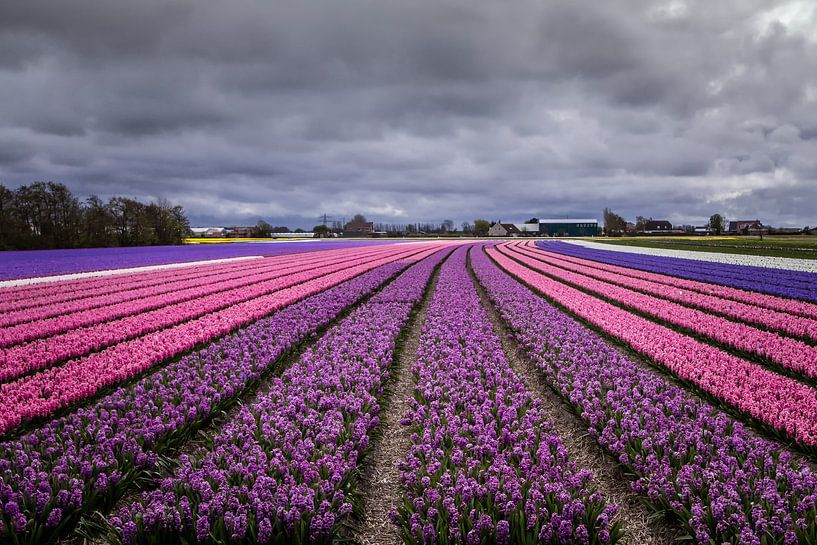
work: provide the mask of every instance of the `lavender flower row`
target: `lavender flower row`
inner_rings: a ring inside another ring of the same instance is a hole
[[[817,302],[817,275],[813,273],[714,263],[709,264],[701,261],[659,256],[652,256],[586,248],[576,245],[557,241],[539,242],[535,244],[545,250],[585,259],[657,273],[718,284],[741,289],[766,293],[791,298]]]
[[[72,526],[80,515],[110,503],[120,496],[138,472],[153,467],[160,452],[184,440],[197,425],[217,411],[276,363],[279,357],[333,319],[347,307],[382,284],[408,264],[404,261],[388,264],[283,309],[271,316],[225,337],[140,380],[132,386],[123,387],[93,405],[56,420],[17,440],[0,443],[0,537],[2,541],[17,539],[21,544],[48,541]]]
[[[668,382],[663,376],[639,364],[606,343],[601,337],[555,308],[495,266],[483,252],[473,252],[472,261],[477,277],[529,356],[536,363],[551,386],[558,390],[587,424],[590,434],[636,476],[632,489],[647,498],[657,509],[675,514],[697,544],[728,543],[747,545],[815,543],[817,539],[817,478],[806,462],[785,450],[780,444],[755,436],[740,423]]]
[[[4,252],[0,265],[0,280],[45,276],[70,273],[83,272],[225,258],[263,255],[268,256],[356,247],[375,244],[390,243],[390,241],[351,241],[311,242],[240,243],[205,245],[164,246],[59,250],[12,251]]]
[[[132,503],[121,508],[110,520],[115,537],[126,543],[199,542],[224,542],[293,543],[330,541],[340,521],[352,511],[353,476],[378,419],[378,398],[388,375],[396,340],[437,264],[449,252],[439,252],[411,268],[328,332],[279,378],[275,378],[264,393],[238,413],[212,441],[211,447],[181,458],[177,473],[161,481],[158,489],[141,495]]]
[[[617,509],[606,505],[600,494],[592,490],[590,471],[578,470],[570,460],[560,439],[552,430],[539,401],[534,402],[510,366],[466,268],[467,247],[462,247],[443,265],[421,334],[417,361],[414,367],[417,385],[411,408],[403,423],[411,426],[413,446],[401,466],[401,482],[406,490],[403,503],[392,515],[406,543],[610,543],[615,543],[620,537],[619,523],[611,521]]]

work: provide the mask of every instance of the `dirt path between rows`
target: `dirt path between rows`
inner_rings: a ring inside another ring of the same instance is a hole
[[[436,288],[439,268],[432,278],[428,289],[420,306],[407,326],[400,354],[393,364],[394,373],[390,378],[383,402],[377,434],[371,451],[367,454],[364,471],[359,486],[364,502],[362,515],[352,528],[351,535],[355,543],[363,545],[400,545],[402,541],[397,528],[390,520],[389,513],[402,499],[402,490],[399,479],[400,475],[397,465],[411,449],[410,432],[399,422],[408,411],[415,385],[411,366],[416,360],[422,328],[425,323],[428,305]]]
[[[495,332],[499,335],[505,353],[513,370],[519,376],[530,396],[541,401],[555,432],[559,435],[571,459],[578,467],[592,471],[594,484],[609,502],[616,504],[619,509],[618,517],[622,522],[625,535],[619,543],[626,545],[670,545],[679,530],[662,520],[651,517],[652,511],[640,502],[639,497],[629,489],[629,482],[616,463],[588,434],[587,428],[580,418],[574,414],[558,394],[551,389],[533,363],[524,353],[490,301],[484,289],[473,275],[469,259],[468,270],[480,296],[483,306],[487,311]]]

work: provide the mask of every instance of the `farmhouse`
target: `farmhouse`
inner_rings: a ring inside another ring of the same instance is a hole
[[[671,222],[664,220],[650,220],[645,223],[643,232],[646,234],[659,234],[668,233],[672,231],[672,226]]]
[[[194,237],[209,238],[217,238],[225,236],[225,229],[222,227],[191,227],[190,230]]]
[[[349,222],[344,226],[343,233],[343,237],[355,237],[372,236],[374,232],[374,226],[373,222],[357,221],[354,220]]]
[[[494,237],[503,237],[508,236],[517,237],[521,235],[521,231],[517,227],[515,224],[507,223],[503,223],[497,222],[489,228],[488,235]]]
[[[768,227],[764,226],[761,221],[757,220],[742,220],[730,221],[728,227],[728,232],[735,234],[768,234]]]

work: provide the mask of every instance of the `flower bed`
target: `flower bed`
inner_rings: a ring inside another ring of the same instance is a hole
[[[774,330],[786,335],[805,338],[817,342],[817,320],[781,312],[751,304],[743,303],[674,286],[603,270],[561,259],[560,255],[518,246],[510,249],[522,254],[569,271],[584,275],[620,286],[710,312],[715,312],[728,318],[746,323],[763,329]]]
[[[240,326],[252,322],[302,298],[312,295],[379,266],[412,255],[401,252],[389,256],[346,268],[265,296],[259,297],[175,326],[129,341],[121,343],[79,359],[72,360],[61,366],[52,368],[0,386],[0,434],[5,432],[31,419],[47,417],[55,411],[93,396],[102,389],[133,377],[170,358],[227,333]],[[427,246],[414,246],[412,254],[421,251]]]
[[[538,242],[537,245],[544,249],[586,259],[704,282],[708,282],[746,290],[803,300],[813,303],[817,302],[816,275],[812,273],[800,273],[793,271],[723,264],[668,257],[637,254],[619,251],[590,249],[574,244],[559,242]],[[804,278],[800,275],[811,275]]]
[[[175,474],[161,481],[159,489],[140,495],[135,501],[121,508],[110,520],[116,536],[126,543],[201,542],[238,542],[283,543],[330,542],[340,522],[351,512],[355,470],[378,420],[378,397],[388,376],[397,339],[443,253],[439,253],[415,265],[328,332],[250,405],[244,407],[214,439],[211,447],[183,457]]]
[[[817,444],[817,391],[793,379],[774,373],[757,364],[744,360],[668,328],[626,311],[538,273],[512,260],[492,248],[485,249],[502,268],[611,337],[623,343],[732,408],[749,416],[783,438],[794,440],[805,448],[814,448]]]
[[[756,307],[765,308],[785,314],[817,319],[817,304],[760,293],[747,291],[711,283],[685,279],[665,274],[652,273],[634,268],[622,267],[588,259],[576,258],[566,254],[544,250],[536,243],[532,244],[528,242],[525,246],[534,249],[542,254],[575,264],[638,279],[647,280],[673,288],[692,291],[724,299],[727,306],[733,304],[729,301],[739,302]]]
[[[677,517],[698,544],[727,543],[744,545],[814,543],[817,538],[815,499],[817,477],[804,461],[786,451],[780,444],[756,437],[740,423],[668,382],[665,378],[619,352],[592,331],[561,312],[494,265],[484,254],[472,251],[472,263],[477,277],[526,352],[542,371],[547,382],[560,393],[587,425],[591,435],[634,475],[633,490],[646,498],[656,509]]]
[[[49,284],[48,288],[27,294],[15,293],[16,299],[0,304],[0,327],[124,302],[169,292],[195,285],[205,285],[246,275],[276,267],[284,267],[300,261],[330,257],[334,252],[291,254],[278,257],[250,259],[235,263],[205,265],[145,273],[124,274],[116,277],[106,277],[102,280],[90,279],[74,282],[58,282]],[[10,297],[11,293],[0,293]]]
[[[306,243],[298,242],[255,244],[194,245],[59,250],[13,251],[5,252],[6,258],[0,268],[0,280],[81,272],[195,261],[258,255],[273,256],[296,252],[300,253],[383,244],[388,244],[390,241],[311,241]]]
[[[404,502],[393,515],[405,543],[615,543],[620,537],[619,524],[611,520],[616,511],[591,489],[589,471],[579,471],[569,459],[560,438],[553,432],[540,404],[531,400],[509,363],[466,269],[467,248],[461,248],[442,266],[436,290],[430,302],[414,369],[417,385],[410,411],[403,422],[412,428],[412,449],[401,465],[401,483],[405,488]]]
[[[559,281],[577,287],[594,295],[626,307],[667,325],[679,327],[705,340],[710,340],[771,364],[800,378],[814,379],[817,375],[817,348],[801,341],[752,327],[743,323],[734,322],[700,310],[689,308],[667,300],[648,295],[544,263],[523,253],[517,253],[506,247],[499,247],[500,251],[529,267]]]
[[[85,327],[80,334],[84,336],[93,335],[95,330],[88,327],[138,315],[137,319],[144,329],[154,315],[147,312],[162,309],[158,314],[164,318],[154,327],[163,327],[170,315],[182,320],[187,319],[183,308],[191,307],[205,313],[210,311],[209,300],[224,302],[224,296],[259,293],[262,283],[281,278],[298,278],[292,274],[328,266],[335,267],[344,263],[336,257],[324,257],[308,254],[301,259],[284,264],[267,261],[265,267],[236,271],[204,279],[198,279],[193,283],[189,280],[168,283],[160,289],[150,288],[142,291],[145,295],[126,302],[85,309],[80,305],[84,300],[76,302],[80,308],[70,311],[68,307],[63,315],[3,328],[0,332],[0,347],[6,347],[35,339],[48,337]],[[120,330],[127,328],[127,322],[119,321],[111,325]],[[369,257],[360,255],[351,257],[353,261]],[[192,301],[187,306],[180,305]]]
[[[90,406],[53,421],[19,439],[0,443],[0,536],[4,541],[16,539],[21,543],[33,543],[58,535],[71,527],[80,515],[109,505],[125,491],[139,474],[154,467],[158,454],[170,450],[187,439],[194,430],[277,365],[281,357],[406,266],[436,250],[432,249],[412,257],[387,264],[282,309],[274,314],[188,355],[132,385],[121,388]]]

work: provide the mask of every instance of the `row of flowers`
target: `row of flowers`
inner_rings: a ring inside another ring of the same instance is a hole
[[[152,310],[139,312],[139,303],[132,305],[133,313],[123,318],[108,320],[104,318],[109,314],[105,309],[96,309],[88,312],[101,316],[102,320],[95,325],[69,330],[59,334],[0,349],[0,380],[7,381],[34,371],[50,367],[67,359],[76,357],[180,324],[184,324],[222,310],[228,310],[238,304],[273,294],[284,289],[318,278],[323,275],[344,270],[354,263],[389,256],[407,255],[416,249],[391,249],[373,254],[360,255],[354,250],[345,259],[331,258],[321,262],[319,267],[311,260],[280,271],[267,271],[250,276],[249,284],[214,293],[212,287],[191,289],[203,294],[191,300],[173,303],[176,294],[167,294],[157,297],[160,303],[167,302]],[[33,323],[22,326],[36,332],[40,324]]]
[[[393,242],[381,240],[347,240],[327,242],[277,242],[273,244],[256,244],[236,243],[212,245],[196,244],[177,246],[156,246],[103,248],[72,250],[48,250],[35,252],[21,251],[11,251],[3,255],[8,258],[0,262],[0,285],[15,279],[21,281],[16,285],[32,285],[25,281],[57,276],[63,277],[75,274],[93,274],[97,272],[125,269],[194,263],[220,260],[278,256],[283,254],[311,252],[388,244]]]
[[[143,493],[109,518],[113,534],[125,543],[208,542],[294,543],[331,541],[340,522],[352,512],[356,470],[378,422],[378,398],[388,377],[397,339],[437,265],[447,252],[440,252],[412,267],[327,332],[279,377],[274,379],[252,404],[243,407],[211,441],[211,446],[181,457],[175,473],[160,481],[158,489]]]
[[[761,274],[780,272],[791,272],[793,278],[808,278],[817,272],[817,265],[810,259],[738,254],[719,252],[710,252],[635,246],[625,246],[614,244],[606,244],[585,240],[573,240],[572,243],[591,248],[672,258],[687,262],[691,261],[700,262],[702,266],[715,266],[730,270],[747,270],[756,271]]]
[[[138,270],[120,274],[74,278],[47,282],[41,282],[0,289],[0,305],[10,304],[15,301],[24,308],[31,304],[37,305],[37,301],[44,297],[68,296],[63,301],[71,300],[77,295],[98,295],[120,290],[152,285],[178,278],[183,278],[191,274],[206,274],[210,271],[250,265],[257,260],[264,257],[280,262],[303,258],[306,254],[318,252],[324,255],[335,255],[340,256],[350,248],[367,246],[366,242],[355,241],[356,243],[333,243],[330,250],[325,245],[311,244],[276,244],[272,250],[269,245],[252,245],[257,251],[250,255],[243,255],[248,252],[238,252],[239,256],[207,261],[197,261],[193,266],[184,261],[171,260],[172,264],[181,266],[175,268]],[[111,273],[122,269],[123,264],[118,264],[110,268],[93,269],[101,273]],[[171,248],[177,257],[189,250],[189,246]],[[157,252],[157,247],[145,247],[141,249],[150,252]],[[71,257],[76,257],[77,252],[71,252]],[[54,252],[43,252],[47,255]]]
[[[246,292],[251,293],[253,289],[240,291],[244,287],[258,288],[264,283],[302,271],[315,269],[327,265],[339,265],[337,258],[316,258],[312,256],[286,264],[262,260],[267,266],[249,270],[226,273],[212,278],[193,281],[187,280],[167,284],[174,289],[167,290],[164,285],[161,289],[147,288],[142,296],[129,301],[93,308],[82,308],[54,317],[4,328],[0,332],[0,348],[99,324],[104,324],[120,318],[126,318],[158,309],[162,309],[175,314],[178,304],[196,300],[196,306],[207,308],[208,296],[234,294]],[[148,321],[150,315],[142,314]],[[357,256],[353,259],[359,259],[364,256]],[[127,296],[132,292],[123,292]],[[184,316],[180,310],[178,315]],[[77,304],[82,305],[83,299]]]
[[[248,259],[237,262],[221,262],[156,271],[136,272],[118,275],[86,278],[69,281],[60,281],[38,284],[32,286],[8,288],[0,291],[0,311],[12,316],[21,312],[19,320],[25,317],[23,311],[33,312],[38,308],[43,312],[43,307],[50,308],[58,304],[69,304],[78,299],[101,298],[111,297],[120,292],[150,288],[158,289],[166,284],[182,280],[191,280],[197,278],[206,278],[211,275],[260,266],[268,262],[260,257],[256,259]]]
[[[495,266],[483,253],[471,252],[475,274],[529,356],[541,370],[546,381],[563,396],[588,427],[589,433],[633,475],[632,489],[655,507],[680,521],[696,544],[726,543],[748,545],[815,543],[817,539],[817,477],[805,461],[788,453],[780,444],[757,437],[740,423],[670,383],[666,378],[621,353],[592,331],[555,308]]]
[[[732,305],[734,301],[755,307],[759,307],[785,314],[817,319],[817,304],[756,292],[752,292],[711,283],[685,279],[665,274],[652,273],[628,267],[622,267],[588,259],[573,257],[567,254],[541,249],[551,247],[547,245],[541,246],[537,243],[525,243],[525,245],[536,249],[551,257],[556,257],[567,262],[620,275],[644,280],[683,290],[687,290],[724,299],[724,305]]]
[[[710,313],[688,307],[663,299],[625,288],[551,265],[525,253],[519,253],[508,247],[501,247],[500,251],[533,269],[560,281],[579,288],[596,296],[616,303],[664,323],[682,328],[706,340],[711,340],[787,371],[813,379],[817,376],[817,348],[799,340],[782,336],[774,332],[761,330],[746,324],[732,321]]]
[[[171,450],[184,442],[199,426],[225,407],[280,363],[281,358],[340,315],[343,311],[370,293],[414,260],[426,257],[430,251],[384,265],[315,295],[306,298],[186,356],[129,386],[120,388],[92,405],[55,420],[18,439],[0,443],[0,536],[4,542],[32,543],[49,541],[72,527],[80,515],[108,506],[125,492],[137,476],[156,465],[157,454]]]
[[[243,274],[249,274],[269,268],[273,264],[280,266],[287,265],[296,256],[288,256],[280,259],[257,259],[243,262],[239,265],[235,264],[202,266],[179,269],[184,270],[197,269],[193,274],[181,274],[165,277],[159,274],[137,282],[132,282],[129,275],[120,276],[118,281],[106,286],[89,289],[85,288],[56,294],[47,293],[0,306],[0,328],[36,320],[43,320],[55,316],[69,314],[94,308],[118,304],[187,288],[192,284],[203,285],[234,279]],[[3,310],[2,306],[14,306],[14,309]]]
[[[423,246],[414,246],[411,253],[399,252],[343,269],[230,307],[160,331],[112,346],[104,350],[89,355],[0,386],[0,434],[30,420],[44,418],[58,410],[96,395],[101,390],[145,372],[159,363],[269,314],[300,299],[319,292],[381,265],[408,257],[423,250]]]
[[[817,447],[817,391],[791,378],[779,375],[755,363],[742,359],[664,326],[629,312],[548,277],[522,265],[492,248],[486,249],[501,267],[611,337],[624,344],[730,407],[764,424],[773,432],[809,448]]]
[[[517,251],[553,265],[603,281],[629,288],[654,296],[722,315],[731,319],[741,321],[764,329],[775,330],[788,335],[817,341],[817,319],[807,318],[723,298],[652,281],[612,272],[599,270],[594,267],[565,260],[558,254],[518,247]]]
[[[626,252],[587,248],[574,244],[559,242],[536,243],[544,249],[573,256],[661,274],[666,274],[683,278],[723,285],[735,288],[813,302],[817,302],[817,293],[814,288],[815,282],[814,278],[803,281],[794,277],[795,271],[781,270],[771,278],[756,272],[757,268],[730,266],[714,263],[707,267],[706,262],[659,256],[644,255]]]
[[[509,363],[466,269],[467,247],[459,248],[441,269],[436,290],[430,302],[413,370],[417,383],[410,410],[402,422],[411,428],[412,449],[400,466],[404,500],[392,514],[405,543],[585,543],[615,543],[621,536],[618,522],[614,521],[615,507],[606,505],[601,495],[592,489],[590,471],[578,470],[569,458],[559,437],[554,433],[539,402],[533,401]]]

